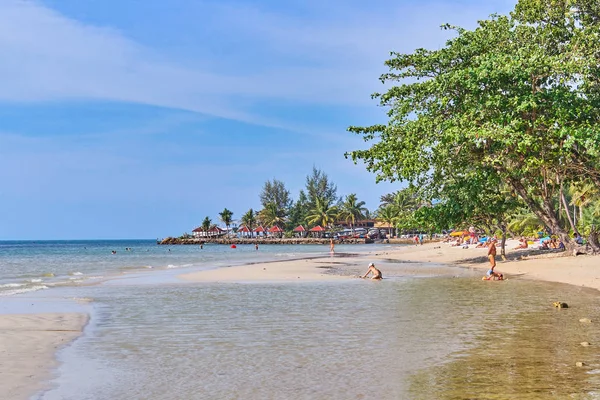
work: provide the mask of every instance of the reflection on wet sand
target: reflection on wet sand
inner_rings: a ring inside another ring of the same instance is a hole
[[[446,363],[421,370],[409,378],[410,397],[414,399],[564,399],[598,399],[600,387],[600,348],[584,347],[580,342],[600,343],[600,330],[589,324],[578,322],[582,315],[594,315],[597,319],[598,311],[588,297],[593,293],[569,286],[568,291],[579,292],[577,309],[554,309],[542,292],[538,298],[540,305],[532,310],[510,301],[501,307],[511,306],[504,314],[492,313],[481,317],[481,329],[475,341],[475,346],[466,351],[454,353]],[[579,362],[584,362],[583,368],[575,365]],[[531,298],[536,299],[536,294],[532,293]]]

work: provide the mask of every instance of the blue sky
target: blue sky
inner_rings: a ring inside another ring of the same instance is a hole
[[[369,96],[382,87],[378,80],[390,51],[409,52],[419,47],[439,48],[448,35],[438,28],[443,22],[474,28],[476,21],[496,12],[506,13],[515,5],[513,0],[361,1],[271,0],[243,1],[213,0],[0,0],[0,181],[0,239],[157,238],[189,232],[207,216],[217,221],[217,213],[227,206],[239,218],[248,208],[260,209],[258,195],[266,179],[282,179],[296,198],[314,164],[328,174],[342,196],[354,192],[374,211],[381,195],[402,187],[401,183],[375,183],[375,176],[343,158],[344,152],[366,146],[361,139],[345,131],[348,125],[365,125],[384,121],[384,113]]]

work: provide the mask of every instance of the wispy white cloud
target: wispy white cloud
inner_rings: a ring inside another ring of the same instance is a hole
[[[291,14],[268,12],[255,6],[234,4],[203,5],[204,17],[208,15],[215,34],[237,36],[241,44],[251,50],[242,55],[235,52],[224,52],[220,60],[205,62],[208,54],[196,53],[197,65],[212,65],[212,68],[197,68],[176,60],[166,59],[160,52],[135,42],[124,32],[107,27],[88,25],[67,17],[37,1],[0,0],[0,102],[24,102],[86,100],[108,100],[139,103],[183,109],[229,119],[292,129],[293,125],[258,107],[262,101],[277,100],[306,104],[343,105],[372,105],[367,96],[377,85],[377,77],[383,70],[382,63],[390,50],[408,51],[417,46],[435,46],[443,41],[444,33],[436,29],[442,22],[469,23],[492,12],[507,9],[508,0],[489,1],[485,4],[429,1],[408,5],[390,3],[387,11],[367,12],[363,9],[344,7],[344,2],[336,2],[335,7],[320,7],[312,20]],[[253,53],[261,57],[260,62],[251,58]],[[227,31],[219,31],[219,26],[227,27]]]

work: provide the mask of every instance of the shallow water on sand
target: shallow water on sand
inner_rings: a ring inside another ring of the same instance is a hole
[[[75,344],[61,352],[62,367],[55,388],[35,398],[44,400],[157,399],[494,399],[597,398],[600,390],[599,331],[595,323],[584,325],[578,319],[585,317],[600,321],[597,293],[570,286],[546,284],[515,279],[504,282],[484,282],[465,269],[458,278],[395,278],[380,282],[364,281],[270,284],[149,285],[123,288],[106,286],[85,287],[86,296],[93,298],[95,309],[89,329]],[[560,310],[552,307],[553,300],[568,302],[572,308]],[[582,368],[574,366],[579,360],[588,364]],[[73,297],[85,288],[72,288]],[[593,343],[590,347],[580,346],[583,341]]]
[[[152,278],[153,275],[162,275],[161,271],[172,270],[176,273],[182,270],[192,271],[258,262],[286,260],[329,255],[329,245],[260,245],[258,252],[253,245],[240,245],[233,249],[225,245],[207,244],[201,249],[198,245],[160,246],[153,240],[82,240],[78,241],[0,241],[0,297],[18,296],[23,294],[68,286],[88,285],[124,275],[141,274],[158,281],[162,278]],[[373,244],[369,245],[336,245],[336,257],[344,253],[356,253],[389,249],[390,245]]]

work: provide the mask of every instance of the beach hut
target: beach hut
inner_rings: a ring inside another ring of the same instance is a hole
[[[214,226],[210,228],[207,233],[207,236],[212,237],[219,237],[224,235],[227,231],[222,229],[221,228],[217,226]]]
[[[264,236],[266,232],[265,228],[261,226],[259,226],[252,231],[258,236]]]
[[[206,236],[206,235],[202,227],[198,227],[192,230],[192,235],[196,238]]]
[[[300,237],[305,237],[306,233],[306,229],[301,225],[300,225],[293,229],[293,231],[295,236]]]
[[[283,230],[278,226],[274,226],[269,229],[269,233],[277,237],[282,237],[283,235]]]
[[[238,234],[241,236],[251,236],[252,234],[252,230],[249,229],[246,225],[242,225],[242,226],[238,228]]]
[[[322,237],[323,233],[327,230],[319,225],[317,225],[309,230],[309,232],[310,232],[317,235],[318,237]]]

